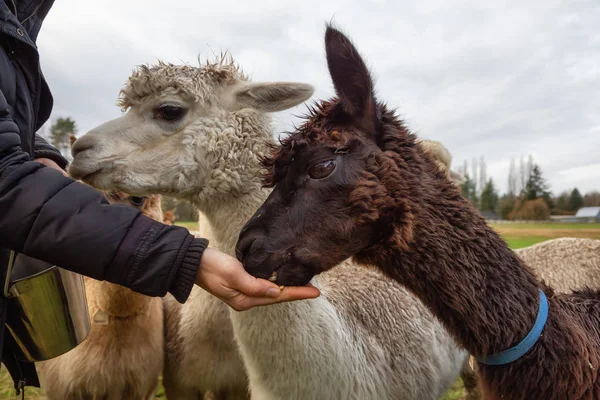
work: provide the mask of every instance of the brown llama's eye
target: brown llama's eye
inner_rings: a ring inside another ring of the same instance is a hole
[[[141,197],[133,196],[131,198],[130,196],[130,201],[133,206],[138,207],[142,206],[145,200],[145,197]]]
[[[334,160],[329,160],[314,165],[310,168],[308,172],[309,176],[313,179],[322,179],[326,178],[332,174],[336,167],[336,164]]]
[[[155,119],[163,120],[165,121],[172,122],[181,119],[183,116],[185,111],[183,107],[175,105],[169,105],[165,104],[160,106],[154,111],[154,115]]]

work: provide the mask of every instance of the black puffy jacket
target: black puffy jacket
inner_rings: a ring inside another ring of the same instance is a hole
[[[55,0],[0,0],[0,274],[4,283],[8,248],[89,277],[122,285],[140,293],[152,296],[162,296],[169,292],[180,302],[185,302],[194,283],[202,254],[208,243],[205,239],[195,239],[185,228],[164,225],[145,216],[133,208],[109,204],[100,193],[89,187],[64,176],[59,172],[32,160],[43,157],[52,159],[65,169],[67,162],[58,151],[35,133],[49,118],[53,103],[52,96],[39,67],[39,56],[35,43],[42,22]],[[4,326],[7,311],[6,302],[0,295],[0,347],[3,361],[16,383],[22,379],[26,386],[40,386],[32,365],[16,361],[11,351],[14,341]]]

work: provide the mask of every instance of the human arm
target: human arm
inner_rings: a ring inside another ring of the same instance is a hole
[[[164,225],[143,215],[133,208],[109,205],[103,195],[91,188],[66,177],[61,173],[40,163],[31,161],[29,155],[22,151],[20,133],[10,114],[4,95],[0,91],[0,211],[0,247],[8,248],[93,278],[123,285],[144,294],[158,296],[171,292],[180,302],[185,301],[195,280],[201,256],[208,241],[194,238],[185,228]]]

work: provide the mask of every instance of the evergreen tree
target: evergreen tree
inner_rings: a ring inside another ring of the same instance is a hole
[[[480,206],[481,211],[495,211],[498,204],[498,195],[494,186],[492,178],[490,178],[487,182],[481,193],[480,203],[481,207]]]
[[[525,200],[535,200],[542,197],[550,209],[553,209],[554,207],[550,192],[549,187],[542,175],[541,168],[536,164],[532,164],[530,172],[522,194]]]
[[[572,211],[576,211],[580,208],[584,206],[584,199],[580,192],[579,192],[577,188],[574,188],[570,195],[568,202],[568,210]]]
[[[464,174],[465,180],[461,186],[461,192],[463,196],[472,202],[475,207],[478,207],[478,198],[476,189],[476,185],[473,179],[467,174]]]
[[[51,127],[49,137],[51,143],[66,157],[70,157],[70,145],[69,138],[71,134],[76,134],[77,131],[76,122],[69,117],[65,118],[60,117]]]

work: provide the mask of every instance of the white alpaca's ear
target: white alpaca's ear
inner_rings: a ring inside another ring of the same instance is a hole
[[[445,171],[449,176],[456,184],[461,185],[466,181],[466,178],[461,174],[451,169],[452,156],[445,146],[443,146],[440,142],[432,140],[422,139],[418,139],[418,143],[422,146],[424,150],[433,156],[441,169]]]
[[[461,174],[453,170],[450,170],[450,177],[459,185],[461,185],[465,183],[466,182],[466,178]]]
[[[309,99],[314,92],[314,86],[304,83],[286,82],[252,83],[248,82],[241,85],[236,88],[234,92],[234,96],[236,105],[241,108],[252,108],[262,112],[276,112],[285,110],[293,107]]]
[[[436,160],[444,166],[446,170],[449,170],[452,162],[452,157],[447,148],[437,141],[425,139],[417,140],[425,150],[425,151],[434,156]]]

